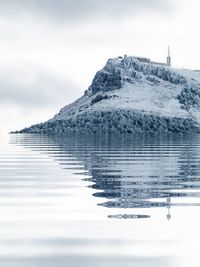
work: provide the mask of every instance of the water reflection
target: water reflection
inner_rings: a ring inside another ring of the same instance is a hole
[[[99,199],[98,205],[108,208],[133,209],[148,209],[148,213],[150,208],[166,208],[166,218],[171,219],[170,208],[176,206],[182,207],[187,206],[199,206],[200,188],[200,135],[158,136],[88,136],[53,136],[31,135],[13,135],[10,142],[15,145],[19,145],[44,154],[44,153],[51,157],[60,164],[63,169],[71,169],[75,173],[83,175],[83,180],[93,183],[89,186],[94,189],[93,196]],[[124,213],[125,214],[109,215],[109,218],[122,218],[126,219],[137,218],[137,214],[128,214]],[[140,218],[149,218],[149,214],[139,214]]]

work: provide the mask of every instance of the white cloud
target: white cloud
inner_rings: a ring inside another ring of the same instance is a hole
[[[122,16],[132,15],[136,15],[141,12],[144,13],[145,11],[154,10],[164,13],[170,10],[171,4],[171,0],[104,0],[78,0],[74,1],[62,0],[11,0],[0,0],[0,9],[1,15],[5,16],[14,15],[19,16],[24,15],[28,15],[46,18],[50,20],[63,21],[74,21],[92,18],[96,18],[100,16],[119,19]]]
[[[32,107],[54,107],[58,105],[65,104],[69,101],[73,100],[79,95],[79,91],[77,87],[69,82],[62,76],[57,76],[45,69],[42,69],[37,66],[26,65],[15,68],[8,68],[0,69],[0,104],[7,103],[31,108]]]

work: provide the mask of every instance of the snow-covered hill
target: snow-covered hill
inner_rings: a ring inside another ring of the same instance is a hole
[[[175,69],[155,64],[141,62],[134,57],[119,58],[109,59],[105,67],[96,74],[92,84],[82,97],[73,103],[62,108],[60,112],[47,122],[32,126],[19,132],[38,133],[48,133],[83,132],[91,133],[114,132],[119,133],[150,132],[173,132],[198,131],[200,120],[200,72],[196,71],[181,69]]]

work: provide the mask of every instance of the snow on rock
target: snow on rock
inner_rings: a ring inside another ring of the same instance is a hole
[[[173,84],[182,84],[186,82],[186,79],[181,75],[173,71],[169,68],[162,66],[146,63],[141,63],[136,59],[132,57],[128,57],[123,59],[110,59],[104,68],[96,74],[92,84],[89,90],[94,94],[100,91],[106,92],[122,88],[127,82],[131,84],[135,84],[135,82],[146,83],[158,84],[161,82],[160,79]]]
[[[54,133],[77,132],[99,133],[104,132],[126,132],[130,133],[139,132],[183,132],[193,130],[198,132],[200,120],[200,72],[196,71],[181,69],[175,69],[160,65],[140,62],[135,57],[128,57],[124,58],[119,58],[109,59],[105,67],[96,74],[91,85],[84,95],[73,103],[62,108],[60,112],[47,122],[27,128],[18,132],[41,133]]]

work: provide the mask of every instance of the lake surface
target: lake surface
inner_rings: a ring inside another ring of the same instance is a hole
[[[129,266],[140,267],[199,266],[200,256],[199,250],[200,230],[200,135],[154,136],[68,136],[12,135],[0,143],[0,267],[61,267],[65,266],[74,267],[82,266],[92,267]]]

